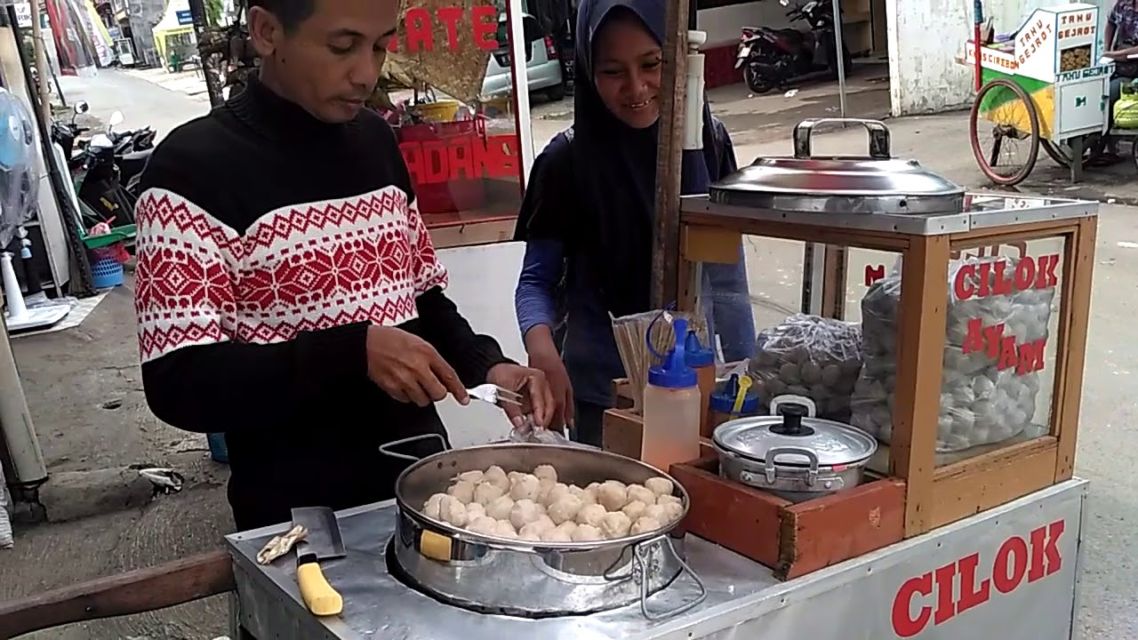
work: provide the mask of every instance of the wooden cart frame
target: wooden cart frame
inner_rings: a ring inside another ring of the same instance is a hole
[[[822,282],[823,315],[837,317],[845,297],[844,272],[845,248],[854,247],[900,253],[902,260],[902,282],[919,284],[901,288],[898,344],[908,347],[899,352],[889,474],[904,482],[905,537],[912,537],[1029,494],[1072,477],[1083,376],[1097,220],[1096,206],[1052,201],[1029,215],[1012,210],[986,213],[987,223],[953,230],[920,233],[859,229],[842,224],[857,216],[815,215],[812,221],[787,222],[785,214],[712,204],[704,197],[686,198],[681,219],[680,308],[693,308],[696,303],[699,263],[735,263],[743,234],[825,245],[825,271]],[[955,251],[1047,238],[1063,238],[1063,257],[1054,386],[1048,435],[937,468],[935,461],[935,445],[945,339],[948,264]]]

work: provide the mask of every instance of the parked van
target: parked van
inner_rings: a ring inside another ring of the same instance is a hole
[[[544,93],[550,100],[557,101],[565,97],[565,89],[558,49],[551,35],[543,34],[536,18],[526,12],[523,16],[523,29],[527,46],[526,51],[527,55],[526,66],[529,92],[534,93]],[[507,96],[512,89],[511,54],[508,24],[506,14],[502,13],[499,18],[497,34],[498,49],[491,55],[482,89],[483,98],[489,99]]]

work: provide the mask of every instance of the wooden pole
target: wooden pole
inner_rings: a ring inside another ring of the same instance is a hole
[[[29,0],[29,5],[32,24],[32,39],[34,59],[37,71],[38,85],[35,89],[39,98],[41,113],[44,122],[48,127],[52,121],[52,113],[50,97],[50,81],[52,74],[45,54],[41,23],[41,0]]]
[[[667,4],[665,40],[663,48],[663,73],[660,90],[659,141],[656,172],[656,215],[653,242],[651,301],[653,308],[663,308],[677,301],[679,276],[679,231],[683,130],[685,114],[687,39],[691,0],[670,0]]]
[[[207,12],[205,7],[204,0],[189,0],[189,5],[199,52],[201,69],[206,83],[207,95],[213,108],[219,107],[225,102],[219,76],[222,71],[214,66],[213,55],[203,50],[203,46],[219,33],[212,28],[220,25],[209,25]],[[221,51],[229,52],[227,41]],[[223,53],[222,57],[223,61],[226,57]]]
[[[15,600],[0,602],[0,638],[8,638],[72,623],[154,611],[235,590],[231,555],[223,549],[167,563],[156,567],[141,569],[79,583]]]

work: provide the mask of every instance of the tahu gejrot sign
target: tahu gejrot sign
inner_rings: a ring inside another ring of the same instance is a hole
[[[1054,35],[1054,23],[1039,17],[1021,31],[1016,38],[1017,63],[1021,65],[1033,56],[1035,52],[1043,48]]]
[[[1059,543],[1067,528],[1065,519],[1059,519],[1034,529],[1025,536],[1017,534],[1007,537],[992,555],[974,552],[937,568],[908,578],[896,589],[891,608],[892,631],[900,638],[913,638],[927,629],[943,625],[977,607],[996,606],[992,599],[1012,594],[1027,585],[1039,582],[1060,571],[1065,561]],[[979,639],[983,634],[968,634]]]
[[[1093,10],[1063,13],[1059,17],[1059,26],[1058,39],[1066,40],[1094,35],[1097,27],[1097,12]]]

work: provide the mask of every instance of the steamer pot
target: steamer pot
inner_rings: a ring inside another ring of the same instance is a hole
[[[683,533],[675,531],[679,520],[655,532],[605,541],[557,543],[523,541],[475,534],[425,516],[420,507],[430,495],[442,491],[458,473],[497,465],[508,471],[529,471],[540,464],[552,464],[558,471],[559,480],[584,486],[592,482],[614,479],[631,485],[657,476],[671,480],[687,514],[690,499],[681,485],[669,476],[637,460],[590,448],[560,445],[508,443],[487,445],[444,451],[422,459],[409,466],[397,479],[394,495],[399,512],[393,545],[395,558],[408,579],[427,592],[448,603],[482,612],[529,617],[588,614],[638,603],[646,618],[663,619],[695,607],[707,595],[703,585],[683,560]],[[696,588],[694,597],[664,610],[652,608],[652,596],[684,575]],[[389,448],[406,443],[402,441],[380,447],[388,455],[393,455]]]

